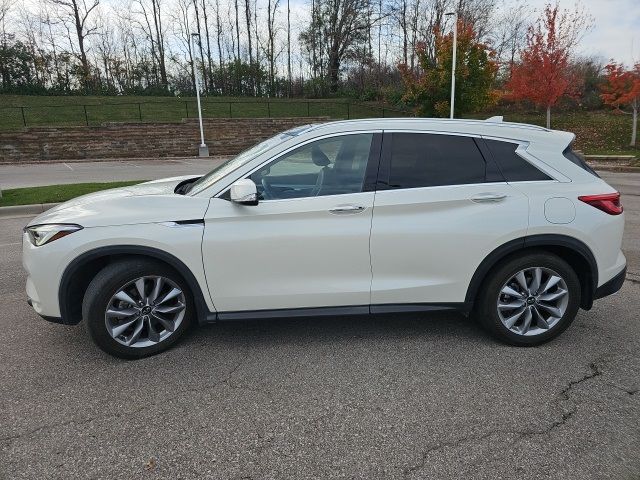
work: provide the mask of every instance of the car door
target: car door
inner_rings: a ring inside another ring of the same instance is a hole
[[[281,154],[244,177],[253,180],[258,187],[259,201],[255,206],[239,205],[227,200],[226,192],[211,200],[206,216],[202,252],[208,286],[218,312],[236,312],[342,306],[359,307],[350,311],[368,311],[371,280],[369,242],[375,183],[380,153],[381,132],[362,132],[336,135],[311,141]]]
[[[408,132],[384,132],[379,184],[375,199],[371,236],[372,282],[371,302],[373,311],[384,311],[396,304],[435,304],[463,302],[472,276],[479,264],[493,249],[510,240],[527,234],[528,199],[505,181],[492,159],[485,159],[480,148],[481,139],[462,135]]]

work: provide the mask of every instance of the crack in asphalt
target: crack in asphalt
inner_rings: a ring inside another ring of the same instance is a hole
[[[561,419],[552,422],[547,428],[530,430],[522,429],[506,430],[500,429],[494,430],[478,435],[469,435],[453,441],[440,443],[423,450],[421,454],[420,460],[417,464],[403,469],[403,475],[405,478],[427,466],[427,457],[432,453],[448,448],[456,448],[467,443],[481,441],[495,435],[517,435],[516,442],[528,437],[535,436],[545,435],[560,427],[569,421],[576,414],[578,407],[575,403],[571,409],[562,413]],[[558,395],[557,403],[560,405],[566,402],[570,401],[570,392],[575,386],[595,378],[602,376],[601,364],[607,363],[603,358],[590,363],[588,372],[578,379],[570,381],[567,385]],[[628,390],[621,388],[628,393],[635,394],[637,390],[632,393]],[[620,387],[616,385],[611,385],[619,389]]]
[[[97,415],[84,419],[72,419],[48,425],[44,425],[28,431],[3,437],[0,437],[0,442],[7,446],[13,442],[23,437],[27,437],[41,434],[43,432],[73,424],[80,426],[90,423],[97,420],[134,415],[159,404],[160,400],[146,404],[139,408],[116,414],[106,415]],[[181,391],[180,394],[202,392],[214,389],[223,384],[225,384],[233,389],[234,387],[228,384],[231,378],[247,359],[249,355],[244,355],[229,371],[223,378],[215,382],[204,387],[186,389]],[[179,394],[169,399],[169,401],[178,398]],[[168,403],[165,398],[161,403]]]

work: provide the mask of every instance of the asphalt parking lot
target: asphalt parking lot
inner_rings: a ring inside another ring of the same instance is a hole
[[[106,182],[136,180],[150,180],[185,175],[200,175],[209,171],[227,158],[222,156],[214,156],[206,158],[187,157],[183,158],[143,159],[124,159],[108,161],[77,161],[31,164],[0,164],[0,188],[4,189],[21,188],[35,186],[95,182]]]
[[[43,322],[26,304],[20,254],[20,230],[29,218],[0,219],[0,457],[0,478],[194,478],[246,479],[305,478],[465,478],[640,479],[640,174],[604,174],[622,193],[627,217],[624,245],[631,273],[618,295],[598,301],[591,312],[581,311],[572,327],[555,341],[538,348],[520,349],[495,343],[467,318],[451,314],[261,321],[219,324],[196,330],[176,348],[158,356],[130,363],[111,358],[92,345],[83,326],[67,327]]]

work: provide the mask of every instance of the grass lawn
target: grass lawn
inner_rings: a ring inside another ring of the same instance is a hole
[[[123,96],[106,97],[94,96],[38,96],[0,95],[0,130],[16,130],[26,126],[96,125],[106,122],[169,122],[197,116],[197,105],[195,97],[179,97]],[[375,104],[352,103],[347,99],[321,99],[317,100],[295,99],[276,99],[240,97],[204,97],[202,101],[203,116],[211,118],[221,118],[326,116],[337,119],[344,118],[361,118],[382,116],[382,107]],[[385,116],[402,114],[400,110],[392,112],[386,106]]]
[[[38,204],[45,203],[56,203],[66,201],[81,195],[111,188],[133,185],[143,182],[145,180],[138,180],[136,181],[100,183],[88,183],[57,185],[11,189],[3,190],[0,200],[0,207],[8,206]]]

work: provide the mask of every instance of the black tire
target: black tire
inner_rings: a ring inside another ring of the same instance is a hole
[[[129,259],[115,262],[107,266],[94,277],[88,287],[83,300],[82,315],[87,324],[89,334],[98,347],[107,353],[123,359],[138,359],[159,353],[169,348],[179,340],[191,325],[195,310],[192,296],[187,284],[180,275],[167,265],[147,259]],[[153,345],[140,347],[129,347],[118,342],[110,334],[105,323],[105,314],[108,304],[113,297],[123,285],[144,276],[158,276],[167,278],[177,285],[183,292],[186,303],[185,313],[178,328],[166,338]]]
[[[578,276],[569,264],[557,256],[543,251],[539,251],[510,257],[501,262],[488,273],[477,299],[474,313],[475,317],[480,323],[492,336],[505,343],[516,346],[534,346],[542,344],[558,336],[570,326],[578,312],[581,300],[581,288]],[[569,298],[564,315],[548,331],[532,336],[527,336],[515,333],[504,325],[498,314],[497,303],[500,292],[504,284],[521,270],[536,267],[546,268],[554,271],[563,279],[567,287]]]

